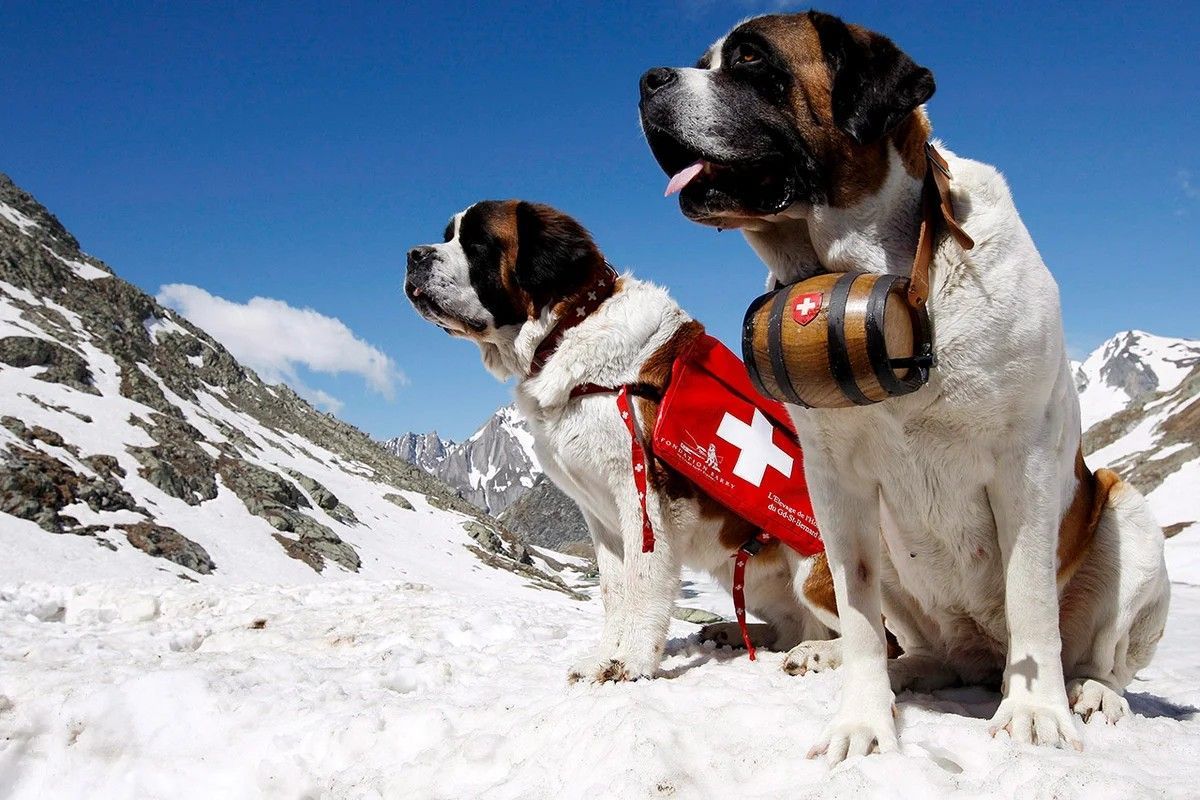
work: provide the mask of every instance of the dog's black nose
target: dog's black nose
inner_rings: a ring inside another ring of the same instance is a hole
[[[432,246],[418,246],[409,251],[407,258],[408,266],[410,270],[427,265],[436,251]]]
[[[641,78],[640,83],[642,97],[647,97],[675,81],[679,73],[674,69],[662,67],[657,67],[647,71]]]

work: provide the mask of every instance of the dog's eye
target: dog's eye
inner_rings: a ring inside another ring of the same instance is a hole
[[[738,50],[733,61],[734,65],[750,65],[758,63],[762,60],[761,54],[753,48],[748,46],[741,46]]]

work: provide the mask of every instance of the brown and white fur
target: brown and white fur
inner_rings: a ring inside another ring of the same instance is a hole
[[[608,271],[607,263],[585,230],[571,218],[547,206],[517,201],[485,201],[453,216],[442,243],[415,248],[410,254],[406,293],[420,314],[433,323],[480,346],[486,367],[500,379],[517,378],[516,399],[534,437],[534,449],[545,472],[582,510],[595,547],[604,611],[603,630],[596,648],[569,669],[570,679],[601,682],[652,678],[660,664],[683,565],[711,573],[728,589],[732,576],[732,555],[756,530],[706,497],[690,482],[648,453],[649,511],[656,537],[654,552],[641,553],[642,523],[631,463],[630,438],[611,393],[571,398],[575,386],[637,384],[662,397],[675,357],[704,331],[661,288],[623,275],[611,297],[565,335],[538,375],[530,377],[535,350],[561,317],[576,307],[572,301]],[[831,578],[824,557],[786,559],[776,541],[754,557],[745,575],[748,609],[768,624],[757,632],[762,643],[786,650],[804,641],[828,639],[836,622]],[[642,439],[648,445],[659,403],[638,396],[635,406]],[[705,635],[735,643],[741,639],[730,626],[710,626]]]
[[[1003,177],[992,167],[942,151],[949,162],[956,217],[977,244],[968,252],[944,236],[934,250],[929,303],[938,362],[929,384],[911,395],[866,407],[832,410],[791,408],[804,449],[809,487],[828,552],[840,612],[843,691],[840,709],[813,752],[833,760],[897,747],[893,685],[889,684],[881,610],[904,652],[891,671],[909,676],[900,686],[1002,680],[1003,699],[991,723],[1017,741],[1082,746],[1070,710],[1086,718],[1098,711],[1113,722],[1129,710],[1122,693],[1136,671],[1148,664],[1163,630],[1169,596],[1161,533],[1140,493],[1105,469],[1094,474],[1083,464],[1078,401],[1064,345],[1057,287],[1021,220]],[[680,206],[687,217],[711,226],[738,227],[777,280],[790,283],[818,273],[854,270],[908,274],[916,247],[921,186],[926,167],[922,148],[931,131],[923,105],[934,91],[933,77],[884,37],[818,12],[748,19],[711,47],[694,69],[653,69],[642,78],[642,121],[651,149],[668,175],[700,160],[704,167],[681,192]]]

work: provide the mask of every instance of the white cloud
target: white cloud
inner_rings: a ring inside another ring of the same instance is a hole
[[[321,373],[360,375],[369,389],[391,399],[397,385],[408,381],[388,356],[356,335],[339,319],[324,315],[310,308],[297,308],[277,299],[256,297],[243,304],[230,301],[188,284],[169,284],[161,286],[157,298],[160,303],[174,309],[222,343],[239,361],[253,369],[267,382],[283,382],[316,404],[337,414],[343,403],[325,392],[306,386],[297,374],[299,366]]]

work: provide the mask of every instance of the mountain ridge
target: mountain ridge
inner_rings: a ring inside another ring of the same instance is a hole
[[[482,565],[497,567],[530,585],[572,593],[546,561],[435,478],[381,450],[362,430],[313,408],[286,385],[268,385],[206,333],[87,254],[49,210],[0,173],[0,519],[0,555],[23,577],[174,575],[188,580],[281,578],[304,580],[358,573],[443,581],[472,576]]]

